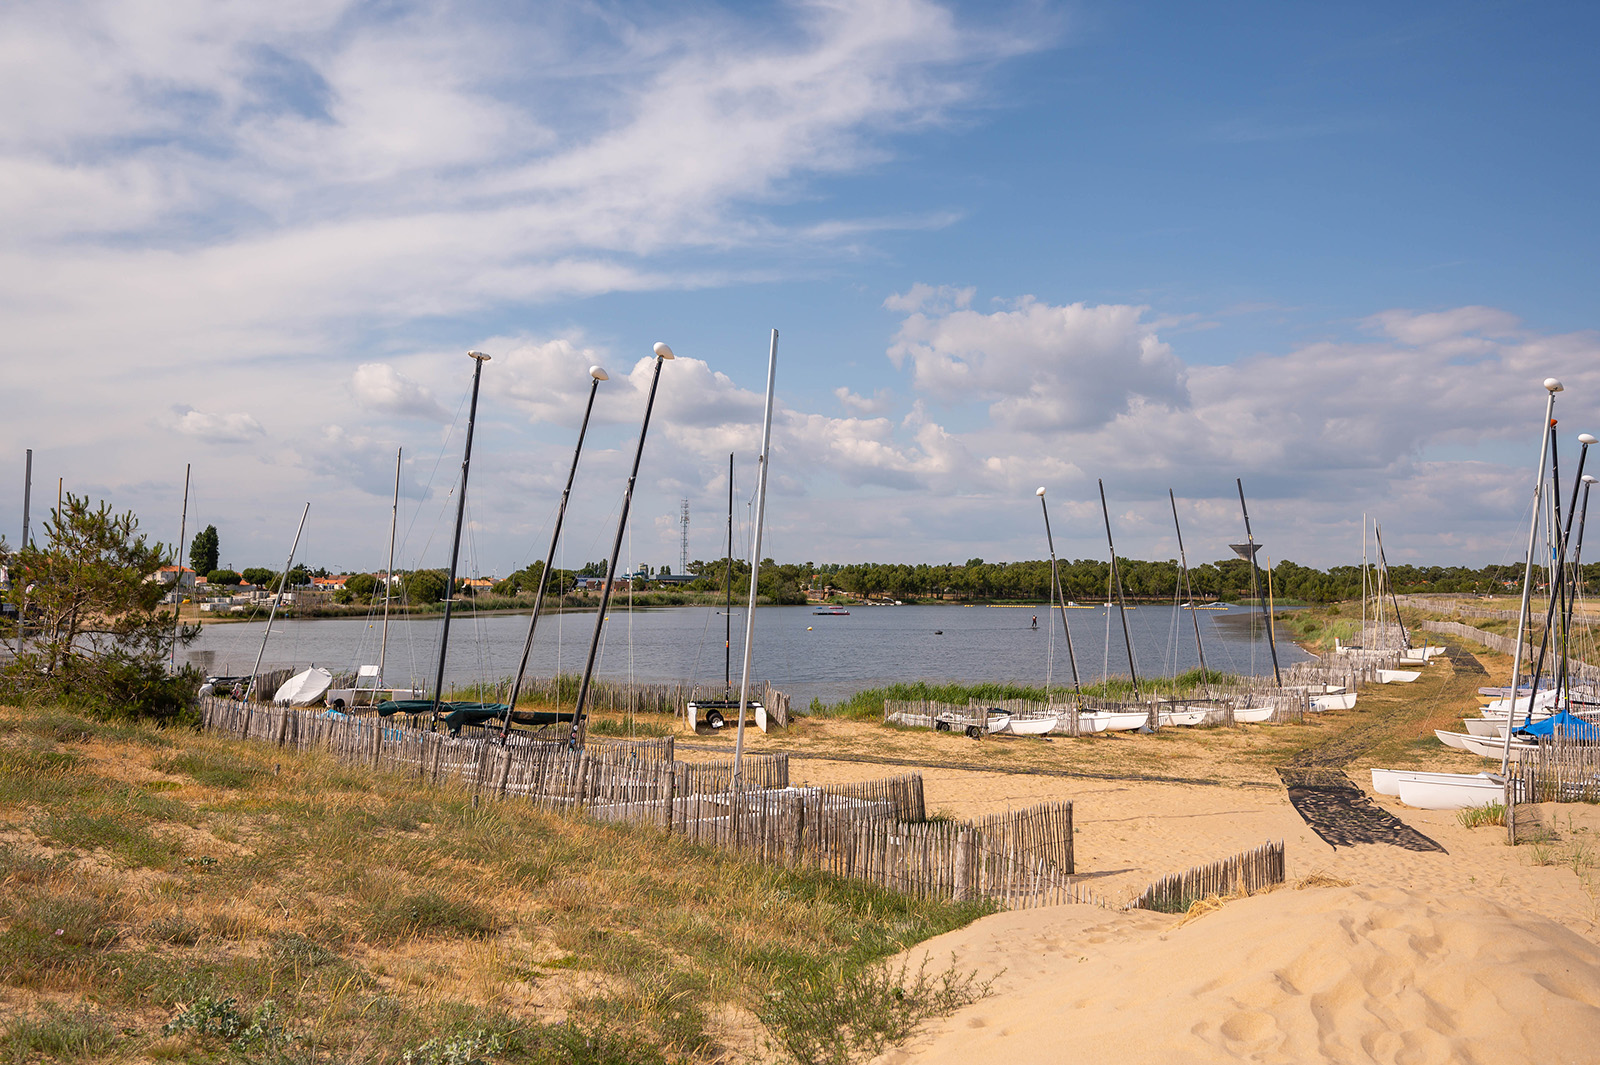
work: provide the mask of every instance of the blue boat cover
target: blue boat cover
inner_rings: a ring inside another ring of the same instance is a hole
[[[1568,738],[1592,741],[1600,738],[1600,730],[1594,724],[1565,711],[1517,730],[1523,734],[1531,736],[1553,736],[1558,726]]]

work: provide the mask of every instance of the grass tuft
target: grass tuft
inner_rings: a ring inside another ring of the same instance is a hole
[[[7,1025],[0,1033],[0,1059],[12,1062],[34,1061],[43,1058],[66,1060],[98,1057],[109,1051],[117,1041],[117,1030],[98,1013],[86,1005],[69,1011],[52,1005],[38,1018],[19,1017]]]
[[[1507,809],[1503,802],[1492,802],[1482,806],[1463,809],[1457,812],[1457,820],[1467,829],[1487,826],[1505,826]]]

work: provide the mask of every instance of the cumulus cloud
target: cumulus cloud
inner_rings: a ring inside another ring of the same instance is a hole
[[[351,388],[358,402],[375,413],[437,421],[449,421],[449,415],[428,390],[387,363],[362,363],[351,376]]]
[[[265,429],[253,415],[243,412],[221,413],[210,413],[184,406],[174,408],[174,418],[170,425],[176,432],[203,440],[208,443],[225,444],[247,443],[265,435]]]
[[[1188,404],[1184,365],[1143,317],[1145,308],[1125,305],[1050,305],[1024,296],[1010,309],[987,314],[965,309],[931,313],[917,311],[905,319],[887,354],[897,368],[910,366],[913,386],[930,397],[956,402],[975,398],[989,400],[992,418],[1023,429],[1080,429],[1103,425],[1127,411],[1136,399],[1178,409]]]
[[[870,397],[864,397],[852,391],[848,387],[840,386],[834,390],[834,394],[845,408],[853,414],[860,415],[877,415],[885,413],[892,407],[893,397],[890,389],[879,389]]]

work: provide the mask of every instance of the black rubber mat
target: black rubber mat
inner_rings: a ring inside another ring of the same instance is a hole
[[[1446,852],[1444,847],[1379,807],[1339,769],[1280,767],[1277,771],[1285,784],[1291,804],[1314,832],[1334,848],[1361,844],[1386,844],[1410,850]]]

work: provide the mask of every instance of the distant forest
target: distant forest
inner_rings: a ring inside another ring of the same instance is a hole
[[[1050,594],[1050,564],[1048,560],[991,563],[975,557],[962,564],[831,563],[823,564],[762,562],[760,594],[778,603],[804,602],[807,593],[831,588],[848,596],[912,601],[987,600],[1048,601]],[[1400,565],[1388,567],[1390,579],[1399,593],[1504,593],[1520,590],[1521,564],[1485,566],[1481,568]],[[1323,571],[1284,560],[1272,566],[1272,592],[1278,599],[1323,602],[1359,598],[1362,588],[1360,566],[1336,566]],[[1125,595],[1138,600],[1169,600],[1178,595],[1180,568],[1175,560],[1157,562],[1118,558]],[[1249,565],[1236,558],[1193,566],[1188,576],[1195,598],[1236,601],[1251,595]],[[1107,597],[1110,567],[1105,560],[1060,561],[1062,588],[1068,600],[1095,601]],[[697,579],[679,589],[705,592],[725,592],[728,564],[725,559],[691,562],[687,571]],[[537,563],[496,584],[496,594],[513,595],[535,587],[542,563]],[[733,562],[734,595],[748,595],[749,567],[745,561]],[[604,573],[603,562],[575,571],[556,571],[559,585],[565,589],[577,575]],[[1600,578],[1600,562],[1583,566],[1585,578]]]

